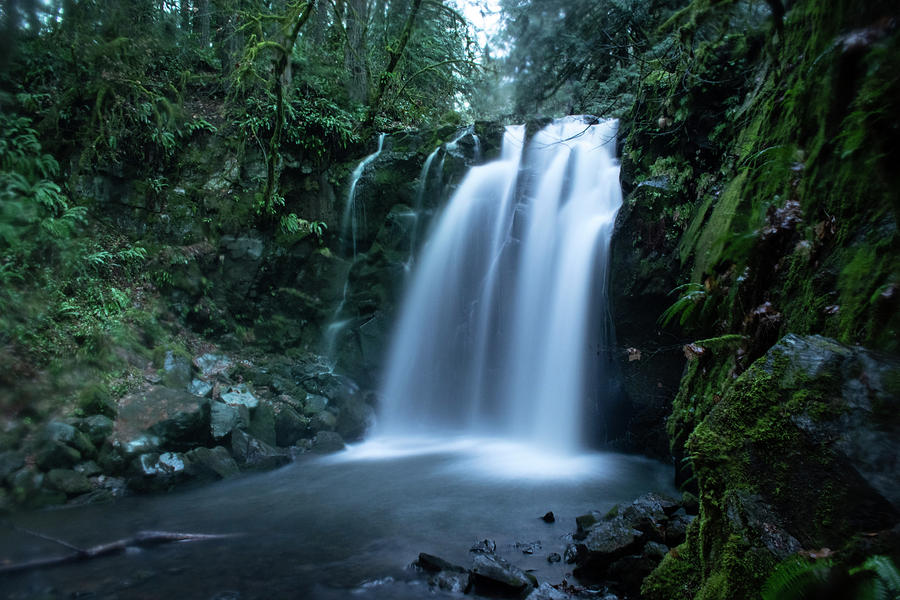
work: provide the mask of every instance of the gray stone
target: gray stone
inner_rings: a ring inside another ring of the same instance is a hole
[[[327,408],[328,403],[328,399],[325,397],[317,394],[307,393],[306,397],[305,397],[303,410],[306,415],[311,416],[323,411]]]
[[[342,401],[339,406],[340,410],[335,427],[335,429],[345,440],[360,440],[370,428],[374,422],[374,411],[371,406],[359,399],[354,397]]]
[[[224,374],[233,367],[233,360],[226,356],[209,353],[197,357],[193,360],[193,364],[197,367],[204,378],[210,378]]]
[[[480,593],[505,593],[511,595],[518,594],[529,587],[537,587],[537,582],[534,576],[511,564],[505,560],[493,554],[475,554],[473,560],[472,575],[476,591]]]
[[[213,389],[213,384],[200,379],[193,379],[189,385],[188,390],[191,394],[202,397],[207,397]]]
[[[226,448],[219,445],[211,449],[203,447],[195,449],[185,454],[189,461],[189,474],[194,477],[214,480],[227,478],[239,473],[239,467]]]
[[[160,448],[178,450],[204,445],[209,441],[210,413],[209,400],[195,396],[186,391],[156,386],[149,389],[126,396],[120,400],[120,407],[116,422],[115,439],[122,445],[147,434],[159,438]]]
[[[256,408],[259,404],[259,400],[248,390],[246,385],[242,384],[229,387],[229,390],[221,394],[221,400],[227,404],[234,406],[245,406],[250,409]]]
[[[801,551],[802,547],[798,540],[788,533],[782,523],[780,518],[762,499],[759,495],[737,490],[726,497],[726,517],[733,530],[741,535],[746,541],[755,545],[761,545],[780,560],[785,560],[788,556]]]
[[[87,477],[91,477],[102,473],[102,469],[100,467],[96,462],[92,461],[86,461],[88,462],[81,463],[75,466],[73,470]]]
[[[441,571],[460,572],[467,572],[463,567],[453,564],[437,556],[426,553],[420,553],[414,565],[425,572],[432,573],[437,573]]]
[[[496,552],[497,545],[495,541],[491,539],[484,539],[477,542],[471,547],[470,547],[469,551],[475,553],[483,553],[492,554]]]
[[[285,451],[277,449],[255,438],[240,430],[234,430],[232,434],[232,454],[236,461],[243,469],[260,470],[270,470],[284,465],[290,462],[290,455]]]
[[[343,450],[345,447],[344,441],[338,433],[326,431],[319,431],[313,439],[312,450],[317,453],[330,453]]]
[[[237,406],[229,405],[222,402],[214,401],[211,404],[210,428],[211,434],[214,439],[219,440],[231,433],[235,429],[240,426],[245,426],[249,423],[243,421],[241,417],[241,412]]]
[[[337,416],[330,411],[326,410],[318,413],[313,416],[310,421],[310,429],[313,431],[333,431],[337,424],[338,420]]]
[[[290,406],[283,404],[275,406],[275,423],[276,445],[282,447],[290,447],[306,435],[310,425],[310,419],[299,414]]]
[[[544,582],[527,596],[525,600],[570,600],[574,597],[566,593],[555,588],[548,583]]]
[[[437,587],[442,590],[455,594],[464,594],[470,588],[471,576],[469,572],[453,572],[441,571],[433,576],[430,580],[430,584]]]
[[[84,455],[93,455],[96,450],[89,438],[79,431],[74,426],[61,422],[50,422],[45,425],[42,437],[41,439],[61,442],[77,450]]]
[[[6,451],[4,452],[0,452],[0,483],[1,483],[14,472],[21,468],[24,464],[24,454],[16,451]]]
[[[67,468],[73,466],[82,460],[82,454],[77,450],[57,440],[48,440],[43,443],[35,455],[35,459],[37,466],[46,471],[56,468]]]
[[[146,453],[157,451],[160,447],[161,442],[158,436],[144,434],[124,442],[120,444],[121,453],[126,457],[130,457]]]
[[[169,350],[165,355],[163,367],[163,382],[167,387],[183,389],[190,384],[192,376],[192,366],[189,358]]]
[[[275,416],[272,406],[267,403],[260,403],[258,407],[253,411],[249,427],[247,428],[247,432],[252,436],[271,446],[276,446]]]
[[[47,473],[45,480],[45,484],[54,489],[69,495],[76,495],[88,492],[93,488],[86,476],[73,470],[63,469],[53,469]]]
[[[597,579],[603,574],[611,563],[624,556],[638,552],[642,545],[646,536],[643,532],[633,528],[620,514],[611,519],[602,521],[593,525],[582,542],[578,544],[577,567],[575,571],[576,576],[587,579]]]
[[[103,415],[93,415],[81,420],[79,427],[95,446],[99,447],[112,435],[114,428],[114,421],[108,417]]]
[[[160,454],[152,453],[143,454],[132,461],[130,477],[128,479],[129,486],[140,491],[159,491],[164,490],[187,479],[187,463],[183,454],[168,452]]]

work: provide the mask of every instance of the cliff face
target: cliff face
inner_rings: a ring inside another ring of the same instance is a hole
[[[613,257],[614,309],[621,341],[641,352],[620,355],[630,398],[650,424],[669,411],[666,428],[680,483],[699,495],[701,514],[684,547],[669,556],[644,586],[650,598],[753,598],[778,561],[800,549],[841,548],[835,573],[877,551],[897,553],[897,483],[884,488],[866,476],[873,465],[848,459],[840,440],[865,437],[868,452],[895,452],[898,371],[893,356],[898,352],[900,261],[898,232],[897,111],[900,100],[900,33],[889,2],[788,2],[783,19],[759,2],[697,2],[678,12],[662,27],[680,40],[672,61],[651,63],[635,105],[624,123],[623,180],[630,195],[620,216]],[[673,403],[664,392],[681,353],[688,360]],[[898,480],[897,461],[888,460],[890,479]],[[857,534],[884,530],[862,544]],[[853,398],[857,388],[867,389],[866,401]],[[765,531],[778,532],[780,543],[766,537]]]

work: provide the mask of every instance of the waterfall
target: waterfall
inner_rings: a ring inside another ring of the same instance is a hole
[[[382,393],[379,434],[386,437],[431,434],[488,435],[520,440],[564,453],[578,451],[584,444],[583,422],[601,399],[595,377],[600,368],[597,349],[609,331],[606,295],[608,252],[615,216],[622,201],[615,151],[616,122],[569,116],[545,127],[523,148],[524,126],[507,127],[499,160],[471,169],[439,218],[418,258],[392,341]]]
[[[377,158],[382,151],[386,133],[380,133],[376,151],[363,159],[354,170],[351,175],[349,190],[342,219],[342,238],[345,242],[349,239],[351,243],[353,258],[357,253],[357,240],[360,227],[364,227],[366,218],[365,209],[365,204],[361,202],[356,202],[356,193],[357,185],[367,166]]]

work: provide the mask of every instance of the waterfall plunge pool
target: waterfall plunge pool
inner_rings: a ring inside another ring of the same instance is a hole
[[[645,458],[612,453],[589,453],[557,458],[509,441],[467,437],[441,440],[376,439],[330,456],[304,456],[280,470],[246,476],[168,495],[125,498],[116,502],[13,515],[14,524],[84,547],[126,538],[143,529],[241,535],[217,540],[165,544],[71,564],[0,577],[0,587],[9,599],[54,598],[129,599],[171,598],[232,600],[288,598],[307,599],[394,599],[460,596],[429,591],[426,581],[407,568],[420,552],[434,554],[467,568],[471,564],[470,546],[486,537],[497,542],[497,553],[523,569],[533,569],[540,582],[560,583],[573,565],[547,563],[550,552],[564,553],[566,537],[575,530],[575,517],[591,510],[606,511],[618,502],[628,502],[648,491],[673,494],[670,467]],[[7,523],[0,526],[0,561],[15,562],[66,553],[65,547],[14,529]],[[514,544],[540,541],[541,548],[529,556]],[[552,510],[557,521],[549,525],[538,518]]]

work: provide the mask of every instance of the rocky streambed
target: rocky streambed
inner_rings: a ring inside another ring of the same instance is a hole
[[[168,351],[159,369],[148,366],[136,388],[116,401],[97,401],[87,410],[96,414],[60,418],[35,426],[24,420],[10,422],[0,436],[0,508],[35,508],[66,503],[87,503],[121,496],[133,492],[159,492],[190,483],[217,481],[245,471],[267,470],[285,465],[300,454],[333,452],[343,448],[346,440],[359,440],[372,422],[373,409],[354,381],[334,373],[322,358],[311,354],[296,360],[266,357],[249,358],[209,352],[192,357]]]

